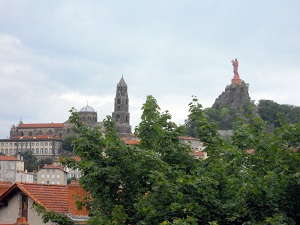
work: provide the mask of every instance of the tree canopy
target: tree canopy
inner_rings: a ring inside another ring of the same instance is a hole
[[[174,123],[169,112],[161,112],[155,97],[148,96],[142,108],[143,112],[141,122],[135,132],[141,140],[140,145],[133,147],[126,146],[117,135],[114,121],[108,116],[104,122],[106,130],[105,136],[96,128],[91,129],[81,122],[77,112],[72,108],[70,120],[73,124],[78,137],[74,142],[74,153],[82,158],[80,162],[68,158],[64,161],[68,166],[80,169],[83,175],[79,181],[83,188],[91,193],[91,200],[83,203],[90,211],[91,218],[87,224],[197,224],[225,225],[234,224],[286,224],[291,225],[300,223],[300,186],[299,125],[291,125],[282,121],[282,125],[272,135],[266,132],[266,123],[259,118],[251,117],[237,121],[234,127],[234,133],[231,139],[225,142],[217,131],[217,124],[209,120],[201,105],[195,97],[190,104],[188,118],[195,128],[195,133],[203,141],[209,156],[207,160],[197,160],[190,155],[191,151],[190,146],[180,143],[178,136],[185,134],[185,128]]]

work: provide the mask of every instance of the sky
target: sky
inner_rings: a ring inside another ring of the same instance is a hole
[[[168,110],[172,116],[172,120],[178,124],[183,124],[188,114],[188,105],[192,100],[192,96],[196,96],[204,108],[211,107],[215,100],[225,89],[233,77],[232,59],[237,58],[239,62],[239,73],[242,80],[249,84],[249,95],[255,103],[262,99],[269,99],[281,104],[300,106],[299,90],[300,86],[300,0],[280,0],[183,0],[84,0],[57,0],[47,1],[25,0],[16,1],[10,0],[0,0],[0,138],[7,138],[12,124],[17,125],[21,120],[25,123],[64,123],[70,115],[69,110],[74,106],[78,111],[87,104],[97,110],[99,122],[113,112],[116,87],[122,76],[127,83],[130,102],[130,122],[133,128],[139,124],[143,105],[148,95],[152,95],[157,101],[162,111]]]

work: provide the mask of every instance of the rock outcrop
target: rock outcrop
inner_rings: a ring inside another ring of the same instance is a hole
[[[226,87],[225,91],[215,100],[215,102],[212,107],[213,108],[220,110],[221,108],[225,106],[230,108],[236,110],[241,108],[250,102],[250,98],[248,90],[249,90],[249,85],[244,82],[241,82],[241,84],[232,84]]]

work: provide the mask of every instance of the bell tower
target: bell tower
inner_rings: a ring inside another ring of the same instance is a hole
[[[117,132],[120,137],[124,137],[130,135],[131,135],[130,117],[129,108],[129,102],[127,85],[124,80],[123,75],[122,76],[118,84],[117,84],[115,100],[114,105],[114,111],[112,114],[112,118],[115,120],[116,124]]]

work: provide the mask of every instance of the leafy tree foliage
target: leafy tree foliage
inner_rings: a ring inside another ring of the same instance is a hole
[[[70,120],[75,126],[78,137],[74,142],[74,153],[82,158],[79,163],[69,158],[64,161],[68,166],[80,169],[83,174],[79,181],[85,190],[91,193],[92,200],[84,203],[89,210],[91,218],[87,224],[192,224],[235,225],[259,224],[263,225],[272,224],[300,224],[300,184],[299,125],[292,125],[282,122],[281,126],[272,134],[266,133],[266,123],[262,120],[251,115],[244,119],[238,120],[234,126],[234,133],[230,141],[225,142],[217,132],[217,124],[211,121],[196,98],[190,103],[188,121],[195,127],[194,132],[204,143],[209,156],[206,160],[200,161],[190,157],[190,147],[179,142],[178,137],[185,132],[184,127],[178,126],[171,121],[171,116],[168,111],[162,113],[154,97],[148,96],[143,108],[142,120],[135,132],[141,140],[140,146],[128,147],[117,136],[114,122],[108,116],[104,122],[106,130],[104,137],[97,128],[91,129],[81,122],[77,113],[73,108]],[[248,149],[253,149],[255,153],[249,154]]]
[[[67,151],[72,152],[73,152],[73,146],[74,148],[73,142],[76,138],[76,135],[70,135],[66,137],[65,137],[62,143],[62,148]]]
[[[280,115],[282,115],[286,118],[288,122],[293,124],[298,123],[300,123],[300,107],[292,106],[294,105],[279,104],[271,100],[260,100],[258,104],[258,111],[262,119],[268,123],[266,124],[275,124],[275,127],[276,126],[280,125],[276,122],[280,119]]]
[[[31,150],[27,150],[19,153],[22,157],[23,155],[24,165],[24,169],[28,171],[29,172],[33,172],[31,171],[37,170],[38,166],[38,161],[37,159],[33,154]]]

